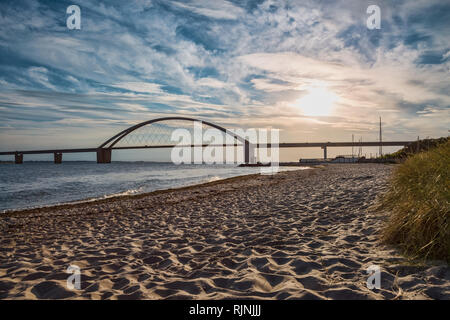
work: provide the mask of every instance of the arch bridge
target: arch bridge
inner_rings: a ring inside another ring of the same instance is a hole
[[[114,148],[118,150],[123,149],[159,148],[171,148],[175,147],[171,141],[160,137],[159,141],[154,141],[154,139],[149,139],[152,143],[148,145],[139,146],[135,145],[129,146],[118,146],[119,143],[132,135],[136,131],[143,127],[158,123],[170,121],[200,122],[204,125],[216,129],[225,134],[233,138],[235,143],[231,146],[236,146],[240,145],[244,147],[244,163],[250,163],[250,142],[246,139],[216,124],[207,121],[186,117],[163,117],[142,122],[126,129],[113,136],[98,147],[97,154],[97,163],[107,163],[111,162],[111,152]],[[201,145],[192,144],[190,145],[175,145],[178,147],[205,147],[209,144],[199,144]],[[159,132],[151,132],[155,135],[166,133],[165,130],[160,128]],[[138,139],[128,139],[132,142]],[[223,147],[230,146],[226,144],[222,144]],[[170,130],[175,129],[172,126]],[[165,141],[168,143],[161,143]]]

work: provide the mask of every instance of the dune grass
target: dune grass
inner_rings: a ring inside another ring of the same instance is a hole
[[[381,208],[391,213],[382,235],[383,241],[397,246],[407,255],[421,259],[437,259],[450,261],[450,140],[430,150],[416,154],[410,157],[396,169],[392,177],[390,189],[382,199]]]

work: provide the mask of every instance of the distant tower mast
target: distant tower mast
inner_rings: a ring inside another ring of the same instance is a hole
[[[380,157],[383,155],[382,150],[382,130],[381,117],[380,115],[379,130],[379,138],[380,144],[379,151]]]
[[[362,141],[362,135],[359,140],[360,145],[359,146],[358,154],[358,158],[362,157],[362,145],[361,147]]]
[[[354,158],[354,144],[353,146],[354,142],[354,134],[352,134],[352,158]]]

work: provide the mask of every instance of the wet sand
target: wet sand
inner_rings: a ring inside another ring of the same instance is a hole
[[[395,250],[380,243],[378,235],[387,215],[371,209],[380,193],[386,190],[392,166],[379,164],[342,164],[306,170],[283,172],[273,176],[246,176],[197,186],[142,195],[121,197],[83,204],[70,205],[3,214],[0,218],[0,299],[212,299],[235,298],[278,299],[450,299],[450,268],[447,263],[436,261],[415,265]],[[381,267],[381,289],[369,290],[366,285],[367,269],[371,264]],[[71,290],[66,287],[68,265],[77,265],[81,271],[81,290]]]

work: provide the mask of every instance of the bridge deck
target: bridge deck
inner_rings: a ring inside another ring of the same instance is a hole
[[[287,143],[279,143],[278,148],[294,148],[317,147],[358,147],[381,146],[407,146],[415,141],[383,141],[382,143],[374,141],[376,142],[319,142]],[[31,154],[40,154],[63,153],[74,153],[97,152],[98,148],[77,148],[73,149],[55,149],[37,150],[15,151],[0,152],[0,155]],[[145,146],[111,147],[112,150],[140,149],[155,148],[194,147],[208,147],[206,146],[215,147],[220,146],[224,147],[231,146],[243,146],[243,144],[210,144],[212,145],[205,144],[201,145],[167,145]],[[271,148],[273,144],[262,145],[264,144],[255,144],[254,148]]]

